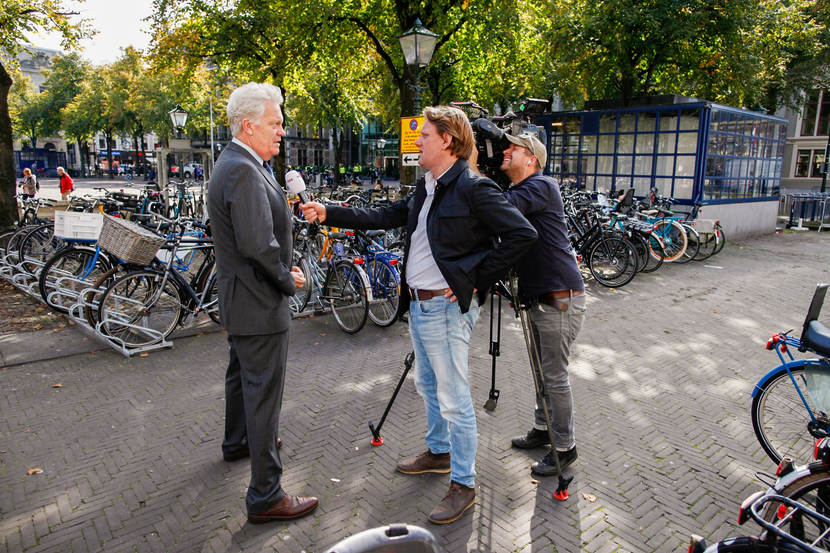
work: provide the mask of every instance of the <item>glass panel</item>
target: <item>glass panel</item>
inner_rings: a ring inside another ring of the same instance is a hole
[[[635,132],[635,114],[631,113],[625,113],[619,115],[619,125],[618,132]]]
[[[636,153],[641,154],[652,154],[654,151],[654,135],[650,133],[640,133],[636,135]]]
[[[563,174],[575,174],[577,170],[577,160],[576,156],[565,156],[563,159]]]
[[[635,164],[634,173],[637,175],[651,175],[652,167],[653,156],[635,156]]]
[[[807,177],[810,164],[811,150],[798,150],[797,159],[794,175],[796,177]]]
[[[822,165],[824,162],[824,150],[813,150],[813,161],[811,171],[811,177],[822,177]]]
[[[582,143],[581,150],[583,154],[595,154],[596,152],[597,139],[596,135],[582,135]]]
[[[707,179],[704,185],[704,199],[718,199],[720,196],[720,191],[721,181],[717,180]]]
[[[678,134],[678,153],[697,153],[697,146],[698,132],[683,132]]]
[[[689,178],[679,178],[675,180],[674,185],[673,198],[678,199],[691,199],[693,192],[693,179]]]
[[[616,114],[603,114],[600,119],[600,133],[612,133],[616,132]]]
[[[663,153],[661,154],[669,153],[673,154],[675,150],[675,145],[676,135],[673,133],[658,133],[658,153]]]
[[[802,112],[802,117],[801,136],[811,136],[815,135],[815,128],[820,90],[812,90],[807,92],[807,97]]]
[[[633,153],[634,149],[634,134],[619,134],[618,136],[617,153],[628,154]]]
[[[650,189],[651,185],[651,177],[635,177],[633,180],[633,185],[635,189],[635,195],[639,196],[643,196],[647,195]]]
[[[692,109],[682,110],[680,113],[680,130],[693,130],[697,131],[699,128],[700,110],[696,108],[697,109]]]
[[[584,185],[587,190],[591,190],[591,191],[595,190],[595,176],[591,175],[589,175],[584,178]]]
[[[606,174],[611,175],[613,168],[613,164],[614,156],[598,156],[597,159],[596,172],[599,174]]]
[[[580,135],[580,120],[575,117],[570,117],[565,121],[564,128],[564,132],[567,134],[571,134]]]
[[[585,156],[583,155],[581,159],[582,163],[582,174],[592,174],[596,172],[596,156]]]
[[[652,131],[655,129],[656,119],[656,115],[652,113],[638,113],[638,132],[645,132]]]
[[[661,176],[669,176],[673,175],[674,169],[674,156],[667,156],[663,155],[661,156],[657,156],[657,162],[656,167],[655,174]]]
[[[677,124],[678,118],[676,112],[660,112],[660,131],[673,131],[677,129]]]
[[[657,194],[664,196],[671,196],[672,178],[658,178],[660,177],[654,179],[654,185],[657,190]]]
[[[682,177],[693,177],[694,175],[696,156],[692,155],[678,155],[677,158],[675,175]]]
[[[621,155],[617,157],[617,163],[616,174],[621,175],[630,175],[632,170],[633,156],[627,155]]]
[[[706,172],[706,176],[723,176],[723,158],[719,156],[709,156],[707,159]]]
[[[614,150],[615,135],[611,134],[605,134],[603,135],[599,135],[598,149],[598,153],[603,154],[613,154]]]
[[[579,150],[579,134],[573,135],[568,135],[567,142],[567,153],[573,155],[577,154]]]
[[[716,154],[721,152],[718,151],[719,141],[721,135],[717,134],[710,133],[709,137],[709,141],[707,151],[707,153],[712,154]]]
[[[610,176],[596,176],[596,185],[595,189],[598,191],[606,191],[604,192],[610,191],[611,187],[612,179]]]

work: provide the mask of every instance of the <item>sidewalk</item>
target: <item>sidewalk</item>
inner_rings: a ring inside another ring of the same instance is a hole
[[[244,495],[249,475],[248,462],[224,463],[220,451],[223,430],[226,335],[214,331],[175,340],[174,348],[127,360],[110,349],[18,365],[0,371],[0,553],[88,551],[233,551],[322,552],[347,535],[388,523],[404,522],[429,528],[445,552],[664,552],[684,550],[692,531],[713,540],[759,532],[753,525],[735,529],[738,503],[761,486],[754,473],[775,471],[752,434],[749,411],[751,387],[778,359],[763,347],[772,332],[800,327],[816,282],[830,280],[830,234],[778,234],[728,245],[723,253],[705,262],[665,267],[618,290],[589,284],[589,315],[574,348],[571,367],[579,458],[572,467],[571,500],[553,501],[556,478],[534,479],[528,466],[543,453],[512,450],[509,438],[530,428],[534,398],[520,327],[504,305],[497,387],[502,394],[494,414],[482,410],[490,384],[488,312],[484,309],[471,341],[470,375],[479,428],[477,507],[451,526],[430,526],[426,516],[447,490],[447,476],[406,476],[393,472],[398,459],[424,450],[424,407],[409,377],[383,428],[385,445],[372,449],[367,422],[377,422],[401,372],[410,341],[404,324],[381,330],[370,325],[353,337],[339,331],[331,317],[314,317],[293,322],[281,428],[284,486],[289,493],[318,495],[321,505],[311,517],[290,523],[251,525],[245,519]],[[32,354],[54,347],[44,341],[32,340]]]

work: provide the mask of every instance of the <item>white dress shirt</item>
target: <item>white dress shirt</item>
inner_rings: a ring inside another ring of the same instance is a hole
[[[417,226],[412,236],[406,268],[406,277],[407,285],[411,288],[425,290],[437,290],[450,287],[441,273],[434,259],[427,235],[427,216],[433,202],[437,180],[430,171],[425,174],[426,199],[419,213]]]

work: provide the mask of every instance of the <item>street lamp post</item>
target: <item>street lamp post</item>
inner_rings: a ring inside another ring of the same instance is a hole
[[[420,113],[421,92],[424,88],[420,85],[419,76],[419,70],[428,65],[433,55],[434,51],[439,35],[430,31],[422,25],[420,19],[416,19],[414,26],[399,36],[399,40],[404,56],[407,65],[414,66],[415,85],[409,83],[414,93],[414,106],[416,115]]]
[[[824,170],[822,174],[822,178],[820,192],[825,194],[828,174],[830,170],[830,121],[828,121],[828,128],[827,132],[828,136],[828,141],[825,149],[824,158]],[[830,90],[825,90],[825,94],[830,93]]]
[[[188,112],[183,109],[178,103],[173,109],[168,112],[171,119],[172,124],[178,135],[177,138],[181,138],[181,132],[183,127],[185,126],[188,115]]]

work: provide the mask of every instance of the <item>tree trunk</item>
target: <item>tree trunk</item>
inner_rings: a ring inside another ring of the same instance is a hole
[[[105,130],[105,137],[107,144],[108,171],[110,176],[110,180],[114,178],[113,169],[112,144],[112,130]]]
[[[80,176],[84,177],[88,175],[87,167],[88,165],[88,156],[85,155],[84,144],[83,140],[77,139],[78,153],[80,157],[81,165],[81,174]]]
[[[335,189],[341,184],[340,169],[342,162],[342,131],[339,129],[332,129],[332,141],[334,152],[334,164],[333,185],[333,189]]]
[[[0,228],[5,228],[12,225],[18,218],[16,201],[14,197],[16,190],[16,178],[13,155],[13,141],[11,121],[8,109],[8,96],[13,80],[4,67],[0,62]]]
[[[149,170],[149,165],[147,159],[146,144],[145,139],[145,135],[146,134],[142,133],[139,138],[142,158],[141,160],[142,164],[142,174],[145,180]]]

